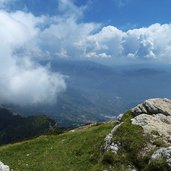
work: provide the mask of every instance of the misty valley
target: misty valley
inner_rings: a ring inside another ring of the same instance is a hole
[[[146,99],[157,97],[164,97],[171,98],[170,83],[171,85],[171,70],[169,66],[165,65],[161,66],[155,65],[133,65],[127,66],[123,65],[119,66],[111,66],[89,61],[54,60],[51,64],[51,70],[54,72],[58,72],[64,75],[67,86],[66,90],[64,92],[60,93],[55,102],[51,104],[41,104],[25,105],[3,104],[8,108],[25,116],[40,115],[46,115],[55,120],[60,127],[69,127],[101,121],[106,121],[127,110]],[[49,61],[41,62],[42,66],[49,64]]]

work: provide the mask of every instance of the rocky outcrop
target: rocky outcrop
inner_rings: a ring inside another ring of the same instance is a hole
[[[121,124],[122,126],[122,123],[121,123],[117,125],[116,125],[106,137],[105,136],[104,143],[105,141],[104,150],[107,151],[111,151],[113,153],[117,154],[117,152],[119,149],[119,143],[116,143],[112,142],[113,135]]]
[[[149,114],[147,115],[160,114],[167,115],[171,116],[171,100],[170,100],[166,98],[162,99],[163,98],[156,98],[154,99],[150,99],[145,101],[144,103],[140,104],[134,108],[133,107],[132,111],[135,117],[136,116],[142,114]]]
[[[153,132],[154,131],[160,135],[161,136],[167,137],[169,139],[171,135],[171,116],[166,116],[162,114],[150,115],[150,116],[146,114],[142,114],[138,116],[136,116],[136,117],[132,119],[132,123],[140,126],[143,127],[145,133],[149,133],[149,134]]]
[[[161,148],[154,152],[152,156],[151,155],[151,159],[149,163],[150,164],[155,160],[163,158],[165,161],[163,161],[167,163],[164,163],[168,166],[166,167],[171,170],[171,146],[166,148]]]
[[[10,170],[9,166],[5,165],[1,162],[0,163],[0,171],[10,171]]]
[[[161,169],[168,168],[171,170],[171,100],[167,99],[155,98],[157,99],[151,99],[147,100],[141,104],[138,105],[129,111],[123,114],[120,114],[117,118],[115,126],[110,133],[106,136],[104,148],[106,152],[112,152],[117,158],[115,162],[120,162],[121,164],[124,159],[127,163],[131,163],[138,159],[145,161],[145,159],[150,158],[148,162],[144,162],[144,166],[135,165],[138,171],[148,167],[149,171],[151,166],[153,171],[160,166],[154,166],[159,162]],[[125,170],[129,170],[129,165],[125,166]],[[129,155],[133,158],[133,160],[125,156]],[[154,154],[151,156],[152,152]]]
[[[149,134],[152,133],[158,134],[158,136],[163,137],[163,139],[169,143],[170,143],[171,139],[171,100],[164,98],[166,99],[162,99],[159,98],[155,99],[150,99],[132,109],[132,112],[135,117],[132,120],[132,124],[138,125],[142,127],[144,130],[144,132]]]

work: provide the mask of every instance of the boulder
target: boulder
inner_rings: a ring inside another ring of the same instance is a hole
[[[157,131],[160,136],[168,137],[167,138],[171,137],[171,116],[168,116],[161,114],[150,115],[146,114],[142,114],[137,116],[132,119],[130,120],[132,120],[132,124],[133,124],[141,126],[144,130],[144,132],[150,134],[150,133],[155,131],[156,133]]]
[[[9,166],[5,165],[1,162],[0,163],[0,171],[10,171],[10,170]]]
[[[154,98],[156,99],[151,99],[147,100],[143,103],[138,105],[132,109],[132,111],[135,117],[136,116],[142,114],[146,114],[150,115],[157,114],[161,113],[162,114],[171,116],[171,100],[170,100],[166,98]]]
[[[169,169],[171,169],[171,145],[170,147],[162,148],[161,148],[154,152],[152,156],[151,155],[151,159],[149,163],[149,164],[153,161],[157,159],[162,158],[165,160],[167,165],[168,165]]]
[[[169,144],[170,144],[171,130],[171,100],[164,98],[165,99],[157,98],[155,99],[151,99],[147,100],[143,103],[138,105],[131,110],[133,114],[134,118],[130,120],[132,120],[132,124],[138,125],[142,127],[144,131],[144,132],[149,134],[153,132],[157,133],[160,137],[162,136],[165,141]]]

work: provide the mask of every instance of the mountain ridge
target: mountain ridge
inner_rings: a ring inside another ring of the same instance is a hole
[[[47,133],[53,130],[56,130],[56,122],[48,117],[44,115],[31,116],[25,117],[19,114],[20,113],[15,113],[8,109],[4,107],[0,107],[0,145],[10,143],[12,143],[26,139],[38,136],[42,134]]]
[[[171,144],[170,137],[171,133],[169,128],[168,131],[169,136],[166,134],[162,134],[162,130],[157,130],[162,128],[157,125],[154,125],[153,129],[148,129],[147,133],[144,124],[147,125],[151,124],[147,117],[160,120],[163,125],[171,126],[170,118],[171,116],[171,100],[167,99],[158,99],[151,99],[147,100],[143,103],[138,105],[127,112],[118,116],[117,120],[103,123],[97,123],[74,129],[59,135],[47,135],[38,137],[38,138],[11,145],[0,147],[1,156],[0,160],[11,167],[14,171],[35,170],[66,171],[64,170],[105,171],[131,171],[135,170],[139,171],[143,170],[144,171],[170,171],[171,167]],[[141,122],[135,122],[139,116],[148,115],[138,120]]]

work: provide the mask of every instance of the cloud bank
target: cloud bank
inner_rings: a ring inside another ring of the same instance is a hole
[[[43,54],[47,56],[59,58],[79,58],[96,59],[94,60],[103,59],[111,59],[115,61],[129,62],[133,62],[135,61],[139,62],[158,61],[166,62],[171,59],[171,40],[170,36],[171,30],[171,24],[162,24],[156,23],[151,25],[147,27],[140,28],[123,31],[111,25],[107,26],[103,26],[99,23],[93,23],[95,22],[87,23],[83,22],[82,18],[84,13],[85,7],[78,7],[76,6],[68,0],[59,0],[59,10],[62,14],[52,17],[47,17],[46,15],[46,20],[51,21],[48,27],[44,28],[41,32],[37,38],[39,48],[38,49],[41,55]]]
[[[44,47],[44,41],[48,40],[46,44],[46,50],[50,54],[55,57],[72,58],[86,58],[105,59],[122,60],[122,62],[127,61],[131,62],[135,61],[139,62],[144,61],[158,61],[167,62],[167,60],[171,60],[171,37],[169,36],[171,32],[171,24],[164,24],[162,25],[158,23],[150,25],[152,26],[136,29],[132,29],[125,32],[119,29],[114,26],[107,26],[103,27],[97,32],[100,25],[95,23],[79,23],[78,22],[70,18],[64,21],[62,20],[52,24],[46,29],[42,32],[40,38],[41,46]]]
[[[13,12],[8,12],[3,8],[0,9],[0,26],[0,38],[1,42],[0,51],[0,103],[9,103],[21,105],[27,105],[43,103],[51,103],[55,102],[57,95],[61,92],[65,91],[66,85],[63,75],[51,72],[48,66],[42,66],[36,62],[38,58],[45,59],[63,58],[74,59],[91,59],[98,60],[100,59],[117,61],[126,62],[134,62],[132,61],[143,62],[153,61],[166,62],[171,61],[171,24],[161,24],[157,23],[147,27],[135,29],[131,29],[127,31],[123,31],[113,26],[104,26],[100,23],[91,22],[87,23],[83,22],[84,10],[86,10],[87,6],[78,7],[71,0],[58,0],[58,9],[59,13],[55,16],[36,16],[30,12],[19,11]],[[8,1],[0,0],[0,7],[5,5]]]
[[[84,11],[88,6],[77,6],[70,0],[58,0],[58,14],[55,16],[35,16],[31,13],[19,11],[11,13],[1,10],[1,24],[3,25],[0,36],[4,36],[2,40],[5,39],[4,43],[8,44],[9,46],[3,45],[9,49],[7,50],[13,49],[16,55],[26,55],[31,57],[52,58],[81,58],[110,59],[108,58],[119,59],[133,61],[149,61],[147,60],[165,61],[171,59],[171,39],[170,35],[171,31],[171,24],[164,24],[156,23],[146,27],[123,31],[111,25],[103,27],[101,23],[88,22],[90,23],[83,22]]]
[[[171,37],[169,36],[171,32],[171,24],[164,24],[162,25],[157,23],[152,25],[148,27],[137,29],[128,30],[127,32],[122,32],[124,31],[120,30],[113,26],[109,26],[103,27],[101,31],[95,34],[87,36],[84,40],[80,40],[79,46],[83,49],[84,47],[85,54],[83,55],[89,57],[89,54],[94,54],[94,57],[101,57],[102,53],[105,57],[109,56],[108,57],[116,59],[121,59],[127,61],[127,60],[132,61],[139,60],[139,62],[142,61],[166,61],[171,60]]]
[[[0,38],[1,42],[0,51],[0,104],[9,103],[20,105],[29,105],[43,103],[52,103],[56,101],[56,96],[61,92],[65,90],[66,86],[63,76],[59,74],[50,72],[49,69],[38,64],[29,56],[25,54],[18,56],[16,51],[23,48],[24,46],[29,48],[29,44],[34,44],[35,38],[39,35],[40,31],[39,25],[43,22],[43,17],[36,17],[31,14],[22,12],[9,13],[5,11],[1,10],[0,13],[0,25],[4,27],[0,27]]]

